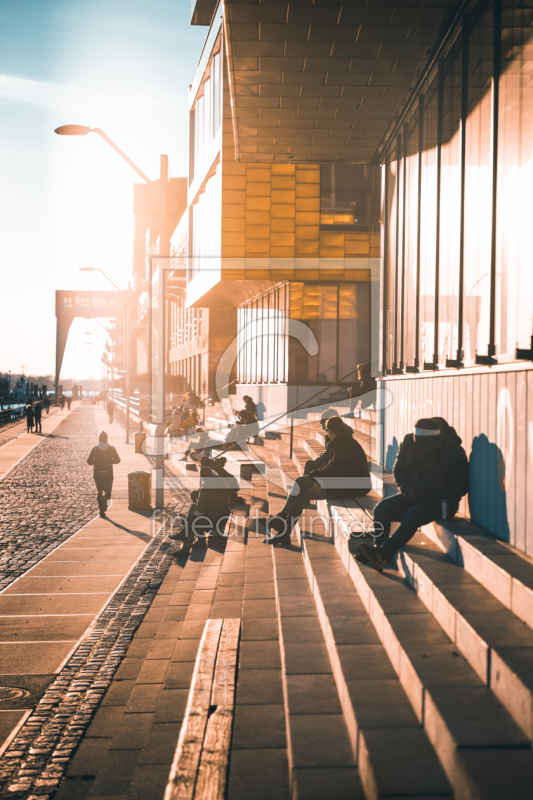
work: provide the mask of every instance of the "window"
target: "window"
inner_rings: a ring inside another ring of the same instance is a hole
[[[381,179],[379,167],[368,165],[341,165],[321,165],[321,229],[340,231],[371,231],[373,227],[379,227]]]
[[[285,284],[242,308],[238,309],[238,380],[242,383],[286,383],[288,379],[288,354],[287,321],[289,285]]]

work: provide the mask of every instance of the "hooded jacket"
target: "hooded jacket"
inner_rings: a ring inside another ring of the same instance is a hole
[[[411,490],[415,489],[424,501],[439,501],[447,500],[456,504],[469,491],[469,464],[465,451],[461,445],[462,441],[454,429],[444,420],[439,417],[438,421],[443,433],[441,442],[435,449],[424,453],[416,443],[413,433],[406,435],[400,447],[393,470],[395,482],[403,495],[408,496]]]
[[[92,449],[87,461],[90,466],[94,466],[93,476],[95,480],[113,480],[113,464],[118,464],[121,460],[115,448],[106,442],[101,442]]]
[[[363,479],[364,487],[354,489],[348,488],[337,488],[325,489],[328,499],[359,496],[366,494],[371,490],[371,480],[366,455],[362,447],[353,435],[351,428],[350,432],[346,431],[338,435],[331,441],[327,445],[325,453],[327,461],[323,467],[314,468],[309,475],[315,479],[326,478],[356,478]]]

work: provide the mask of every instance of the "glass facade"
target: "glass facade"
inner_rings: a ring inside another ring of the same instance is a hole
[[[515,358],[516,347],[529,348],[532,331],[533,293],[533,259],[530,237],[529,209],[533,183],[531,165],[533,142],[533,87],[530,82],[533,68],[533,10],[514,0],[503,5],[482,0],[456,21],[404,115],[386,154],[384,166],[383,218],[385,247],[383,304],[383,368],[386,374],[488,363]]]
[[[293,282],[284,285],[240,308],[238,314],[239,345],[238,376],[239,383],[291,383],[295,384],[353,382],[357,366],[370,360],[370,282],[344,283],[331,283]],[[290,320],[302,321],[311,332],[310,341],[318,345],[317,353],[310,354],[300,340],[301,329],[291,329]]]
[[[221,121],[221,70],[222,60],[219,44],[219,51],[213,54],[205,73],[197,98],[190,115],[190,167],[189,182],[192,183],[200,174],[212,142],[219,129]]]

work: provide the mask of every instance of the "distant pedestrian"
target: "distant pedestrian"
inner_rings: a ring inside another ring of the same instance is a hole
[[[67,395],[66,400],[68,408],[68,410],[70,410],[72,401],[72,397]]]
[[[113,423],[115,404],[112,398],[108,402],[107,408],[109,419],[109,424]]]
[[[47,395],[45,395],[44,402],[44,404],[47,416],[49,414],[50,402],[50,401]]]
[[[111,497],[113,480],[113,464],[118,464],[121,460],[115,448],[108,443],[108,436],[106,432],[101,432],[99,438],[99,444],[92,449],[86,463],[95,468],[93,473],[98,495],[98,501],[100,512],[100,517],[105,517],[109,501]]]
[[[34,416],[32,403],[30,399],[28,399],[25,408],[25,413],[27,421],[27,432],[29,433],[33,431],[34,420]]]
[[[41,402],[36,402],[34,409],[35,431],[37,433],[42,433],[41,425],[42,411],[42,407]]]
[[[62,394],[59,399],[61,410],[63,410],[65,405],[66,397]]]

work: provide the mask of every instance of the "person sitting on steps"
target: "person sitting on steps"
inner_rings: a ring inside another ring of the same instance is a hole
[[[327,459],[311,469],[309,475],[302,476],[297,479],[283,509],[278,516],[271,518],[269,522],[269,529],[274,534],[271,538],[265,539],[263,543],[289,545],[291,532],[308,501],[312,499],[321,499],[354,498],[366,495],[372,488],[366,454],[357,440],[346,429],[346,424],[339,416],[332,416],[326,420],[326,429],[330,440],[326,451]]]
[[[257,406],[253,399],[249,395],[244,395],[243,400],[245,404],[245,409],[248,413],[252,415],[256,422],[257,420]]]
[[[325,465],[327,463],[328,459],[327,447],[331,440],[329,434],[326,433],[325,440],[325,445],[326,449],[315,459],[307,461],[304,468],[304,475],[309,475],[312,470],[316,467]],[[322,430],[326,431],[327,420],[333,417],[340,417],[336,409],[326,409],[321,415],[320,423]],[[344,423],[346,433],[353,437],[354,431],[350,424]]]
[[[186,556],[192,545],[196,548],[206,548],[209,540],[224,536],[226,526],[231,513],[231,497],[232,491],[226,481],[220,479],[215,471],[208,466],[210,459],[203,457],[201,462],[200,479],[200,489],[191,492],[192,503],[187,514],[180,517],[180,524],[176,532],[168,535],[170,539],[184,541],[182,551]]]
[[[374,510],[374,536],[381,541],[373,547],[363,544],[359,545],[358,561],[371,564],[373,568],[381,572],[387,562],[391,560],[401,547],[408,543],[420,527],[440,519],[449,519],[457,513],[460,500],[469,491],[469,468],[467,456],[461,444],[461,439],[442,417],[421,419],[416,423],[414,432],[406,435],[400,447],[393,470],[394,479],[399,489],[399,493],[378,503]],[[390,537],[391,524],[394,520],[401,523],[396,532]]]

